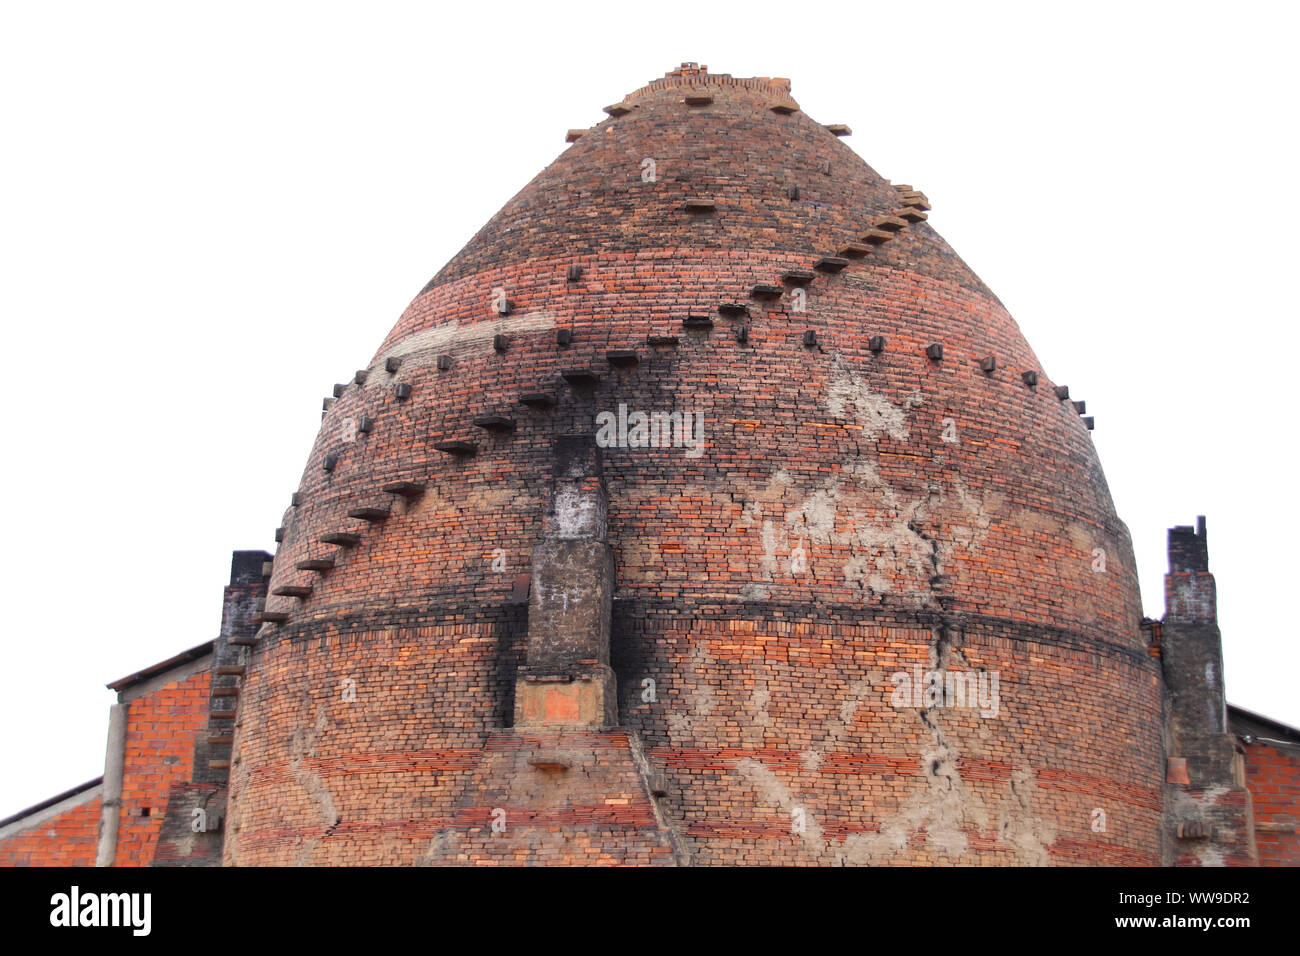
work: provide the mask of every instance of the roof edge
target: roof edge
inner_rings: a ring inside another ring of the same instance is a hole
[[[1230,703],[1227,703],[1227,708],[1230,718],[1234,713],[1246,719],[1260,723],[1274,728],[1278,731],[1293,736],[1297,744],[1300,744],[1300,729],[1277,720]]]
[[[200,659],[213,651],[216,641],[210,640],[169,658],[107,684],[106,687],[119,693],[135,685],[171,670]]]
[[[0,820],[0,831],[31,816],[93,789],[101,785],[104,780],[101,776],[42,801],[14,814]]]

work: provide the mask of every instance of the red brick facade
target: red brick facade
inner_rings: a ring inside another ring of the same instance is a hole
[[[123,785],[115,866],[146,866],[152,864],[171,785],[191,780],[196,735],[207,726],[210,674],[202,672],[164,686],[131,702],[128,711]]]
[[[1252,798],[1255,841],[1261,866],[1300,866],[1300,730],[1237,707],[1229,706],[1229,719],[1244,756],[1244,778]]]
[[[1297,829],[1300,819],[1300,757],[1294,748],[1288,750],[1257,744],[1246,747],[1246,767],[1247,783],[1252,794],[1256,828],[1256,841],[1261,866],[1300,866],[1300,834]]]
[[[95,862],[101,803],[96,789],[89,799],[54,816],[0,837],[0,866],[91,866]]]
[[[785,81],[737,81],[688,69],[633,94],[518,194],[416,298],[362,374],[336,390],[283,531],[263,630],[242,693],[226,844],[227,863],[413,863],[461,840],[510,792],[509,817],[541,815],[579,828],[593,795],[504,786],[473,802],[490,742],[512,726],[514,678],[527,629],[520,587],[550,508],[550,466],[561,435],[592,434],[600,411],[692,411],[704,416],[702,455],[678,448],[602,448],[616,576],[611,646],[620,724],[635,733],[664,788],[660,810],[691,862],[1159,863],[1161,791],[1159,665],[1145,651],[1129,535],[1116,516],[1083,418],[1048,378],[1002,305],[924,221],[925,198],[884,181],[826,128],[791,106]],[[916,666],[1001,676],[999,713],[892,706],[893,675]],[[384,491],[403,481],[423,492]]]
[[[1221,665],[1203,525],[1171,536],[1172,615],[1143,623],[1129,533],[1115,512],[1078,397],[1050,381],[1008,312],[926,221],[927,198],[886,181],[790,100],[789,81],[715,76],[689,66],[630,94],[507,204],[415,298],[368,365],[326,399],[321,431],[283,521],[267,581],[257,552],[237,552],[211,662],[130,702],[116,862],[120,865],[775,864],[1143,865],[1253,862],[1295,863],[1295,760],[1247,743],[1246,774],[1260,827],[1251,830],[1251,793],[1220,784],[1237,751],[1222,718]],[[601,637],[569,662],[538,652],[540,625],[572,628],[605,588],[613,597],[589,627]],[[628,414],[689,414],[704,425],[656,448],[628,440]],[[600,452],[577,472],[559,450],[594,436]],[[201,807],[224,825],[197,837],[188,820]],[[602,414],[621,421],[614,444],[598,438]],[[41,854],[0,839],[1,860]],[[616,718],[611,726],[580,717],[584,707]]]

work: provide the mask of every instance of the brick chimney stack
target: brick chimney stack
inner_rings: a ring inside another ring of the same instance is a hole
[[[1196,528],[1181,525],[1168,530],[1169,571],[1165,579],[1166,611],[1162,624],[1162,665],[1167,694],[1166,735],[1168,758],[1166,789],[1167,862],[1176,865],[1254,865],[1257,861],[1250,794],[1244,786],[1244,767],[1233,736],[1228,732],[1221,635],[1218,625],[1215,580],[1209,570],[1205,517],[1199,516]]]

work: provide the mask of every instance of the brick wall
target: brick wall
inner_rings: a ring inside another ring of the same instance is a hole
[[[205,671],[170,683],[130,701],[128,710],[120,820],[115,866],[148,866],[152,863],[172,784],[189,781],[192,777],[195,736],[207,728],[209,674]]]
[[[1300,748],[1282,748],[1257,742],[1245,745],[1246,784],[1251,792],[1255,819],[1255,836],[1260,864],[1266,866],[1300,866],[1300,834],[1296,831],[1300,824]]]
[[[84,802],[49,818],[0,838],[0,866],[93,866],[95,861],[101,802],[97,791]]]
[[[770,108],[789,99],[785,81],[735,82],[692,69],[649,85],[583,135],[497,214],[417,296],[368,365],[336,388],[283,526],[263,626],[242,693],[232,763],[227,862],[414,862],[464,831],[457,819],[489,741],[512,725],[513,689],[526,627],[521,589],[544,526],[557,441],[594,431],[601,411],[694,411],[705,417],[702,455],[680,448],[602,448],[615,576],[613,646],[621,719],[668,782],[661,809],[695,859],[707,862],[1160,862],[1160,665],[1146,654],[1129,532],[1116,515],[1086,424],[1050,380],[1004,307],[927,223],[894,221],[883,244],[849,247],[901,206],[902,194],[810,116]],[[913,665],[1002,673],[1002,708],[997,716],[891,704],[891,674]],[[530,801],[567,799],[537,777]],[[686,199],[713,198],[713,212],[686,212]],[[847,268],[812,266],[847,250]],[[508,315],[492,308],[493,290],[506,290]],[[656,702],[642,702],[643,679],[656,681]]]

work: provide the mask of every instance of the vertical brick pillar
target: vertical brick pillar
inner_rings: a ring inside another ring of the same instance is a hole
[[[213,717],[213,712],[232,705],[234,697],[212,695],[207,726],[195,739],[192,780],[172,785],[152,864],[156,866],[221,866],[221,861],[233,726],[229,717]],[[258,603],[268,595],[262,566],[272,558],[264,551],[233,551],[229,584],[224,588],[221,628],[213,647],[211,690],[238,691],[243,679],[238,671],[247,664],[247,646],[231,643],[231,639],[252,636],[258,627],[254,620]],[[195,830],[200,820],[204,829]]]
[[[1182,526],[1170,529],[1168,541],[1169,571],[1165,579],[1166,614],[1162,622],[1162,663],[1166,694],[1166,729],[1169,751],[1166,797],[1168,861],[1175,865],[1257,865],[1251,797],[1245,785],[1243,757],[1228,729],[1220,631],[1218,627],[1215,582],[1209,570],[1205,518],[1199,517],[1197,528]]]
[[[614,558],[607,541],[607,501],[598,448],[591,436],[564,436],[557,440],[552,477],[551,511],[545,517],[543,541],[534,548],[525,665],[518,672],[515,697],[515,724],[519,727],[605,727],[617,724],[616,680],[608,662],[614,581]]]

